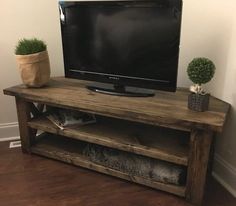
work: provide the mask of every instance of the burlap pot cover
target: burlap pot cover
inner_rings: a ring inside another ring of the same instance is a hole
[[[28,55],[16,55],[17,62],[19,66],[21,76],[23,83],[29,87],[40,87],[44,85],[49,81],[50,75],[50,65],[48,53],[47,51],[37,53]]]

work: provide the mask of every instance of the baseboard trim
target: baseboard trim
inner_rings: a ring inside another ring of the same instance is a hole
[[[19,135],[18,122],[13,122],[11,123],[1,123],[0,126],[0,141],[7,141],[12,140],[19,139]]]
[[[214,165],[212,175],[220,184],[236,198],[236,168],[224,159],[224,158],[217,154],[215,154],[214,161]]]
[[[16,140],[20,140],[20,137],[18,136],[14,137],[10,137],[0,138],[0,142],[11,141]]]
[[[214,172],[212,172],[212,175],[224,188],[236,198],[236,190],[234,189],[227,183],[219,176]]]

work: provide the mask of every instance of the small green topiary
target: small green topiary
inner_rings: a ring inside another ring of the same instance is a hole
[[[201,84],[204,84],[208,82],[213,78],[215,71],[215,67],[214,63],[210,60],[202,57],[203,58],[195,58],[190,62],[188,66],[187,71],[189,77],[192,82],[201,86]]]
[[[19,41],[15,49],[15,54],[18,55],[25,55],[32,54],[44,51],[47,49],[46,43],[45,45],[44,41],[36,39],[37,38],[33,38],[31,39],[23,39],[19,40]]]

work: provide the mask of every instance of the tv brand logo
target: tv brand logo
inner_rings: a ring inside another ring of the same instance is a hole
[[[119,77],[113,77],[111,76],[107,78],[114,80],[119,80]]]

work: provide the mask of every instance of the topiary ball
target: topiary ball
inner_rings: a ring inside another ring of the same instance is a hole
[[[213,78],[215,71],[215,66],[213,62],[207,58],[206,58],[200,57],[202,58],[194,58],[189,64],[187,70],[188,75],[190,79],[193,83],[198,84],[200,85],[208,82]]]

